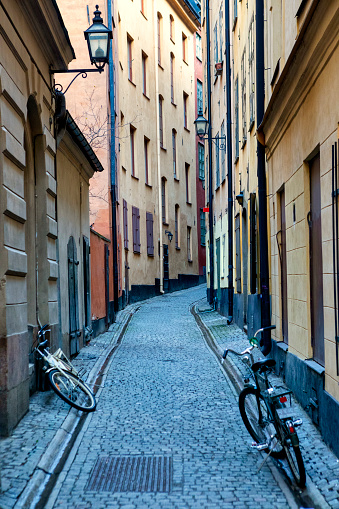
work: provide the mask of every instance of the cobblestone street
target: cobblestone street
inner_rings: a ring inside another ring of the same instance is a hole
[[[87,416],[52,492],[40,507],[53,508],[115,508],[119,509],[174,508],[265,508],[338,507],[338,460],[327,448],[316,429],[307,419],[300,435],[308,475],[308,490],[313,491],[313,505],[300,504],[272,459],[268,460],[257,475],[256,471],[266,456],[250,448],[251,440],[241,420],[236,391],[208,346],[190,310],[191,303],[199,301],[206,309],[206,286],[196,288],[152,299],[137,305],[120,344],[111,357],[102,377],[102,385],[97,394],[98,410]],[[40,469],[36,465],[56,430],[60,418],[60,427],[69,409],[53,394],[48,392],[49,406],[44,415],[44,427],[49,429],[49,437],[40,441],[40,451],[32,444],[42,424],[33,408],[16,429],[12,438],[0,440],[3,492],[0,496],[0,508],[7,509],[14,507],[39,507],[24,496],[26,482]],[[211,332],[216,344],[223,347],[227,338],[233,347],[240,350],[247,340],[243,332],[234,326],[221,328],[219,322],[226,319],[213,312],[199,315]],[[94,362],[111,334],[107,333],[92,341],[77,358],[77,363]],[[154,467],[145,473],[143,491],[127,483],[138,460],[143,458]],[[121,459],[114,478],[112,470],[99,469],[110,461]],[[159,480],[151,488],[152,476]]]

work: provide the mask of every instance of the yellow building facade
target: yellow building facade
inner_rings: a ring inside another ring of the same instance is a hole
[[[121,257],[123,276],[123,288],[127,301],[131,302],[155,294],[182,288],[199,281],[198,253],[195,247],[197,243],[196,164],[194,124],[196,95],[194,71],[195,47],[195,33],[199,25],[198,14],[190,9],[185,1],[146,0],[141,2],[124,1],[118,3],[118,61],[116,66],[118,87],[117,134],[119,146],[119,210],[121,239]]]

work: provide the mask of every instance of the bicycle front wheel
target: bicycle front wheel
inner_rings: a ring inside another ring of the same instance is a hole
[[[95,410],[96,406],[95,398],[92,392],[85,383],[76,376],[68,372],[62,373],[56,369],[49,372],[49,380],[52,388],[59,397],[76,409],[87,412],[91,412]]]
[[[280,437],[274,423],[274,420],[271,416],[267,403],[261,394],[253,387],[247,387],[239,394],[239,408],[241,416],[247,430],[256,443],[261,444],[268,444],[267,448],[264,449],[264,452],[268,453],[275,458],[284,458],[286,454],[283,446],[280,441]]]

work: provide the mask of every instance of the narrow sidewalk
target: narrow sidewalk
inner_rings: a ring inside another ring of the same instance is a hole
[[[339,509],[339,460],[326,444],[317,428],[303,408],[294,400],[293,405],[298,407],[298,417],[303,418],[303,425],[298,430],[298,434],[307,475],[307,487],[313,500],[317,500],[317,490],[321,495],[319,502],[324,498],[321,506]],[[205,298],[193,306],[192,311],[201,327],[210,338],[212,349],[219,358],[227,347],[240,352],[246,349],[249,345],[247,336],[236,324],[227,325],[227,319],[209,306]],[[225,363],[225,369],[238,392],[242,389],[244,376],[249,372],[239,357],[229,354]],[[273,382],[280,385],[284,385],[283,380],[277,376],[272,375]],[[254,349],[254,359],[262,358],[260,350]]]
[[[40,500],[46,497],[51,489],[66,460],[70,450],[88,415],[69,406],[59,398],[55,397],[53,391],[49,390],[45,392],[37,392],[30,397],[30,409],[16,427],[10,437],[0,439],[0,508],[5,509],[33,507],[40,506]],[[84,368],[86,372],[84,379],[90,387],[94,388],[107,360],[114,351],[123,335],[129,320],[140,306],[136,304],[127,307],[117,314],[116,322],[110,326],[108,331],[91,340],[89,344],[81,349],[80,353],[72,362],[76,368]]]

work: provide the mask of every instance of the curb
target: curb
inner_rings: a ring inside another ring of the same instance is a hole
[[[291,509],[299,507],[313,507],[313,509],[330,509],[330,506],[325,499],[316,485],[307,475],[307,485],[305,490],[303,491],[298,488],[291,486],[279,471],[274,461],[270,467],[273,475],[284,493],[287,500],[290,505]],[[244,382],[238,370],[233,364],[232,360],[228,358],[226,362],[222,362],[223,349],[221,349],[214,339],[213,334],[205,324],[195,308],[198,303],[193,303],[190,307],[190,311],[194,317],[201,331],[208,346],[214,354],[220,363],[220,367],[226,374],[229,378],[232,385],[238,396],[244,387]],[[293,501],[291,498],[293,495]]]
[[[45,451],[35,469],[31,478],[21,494],[14,507],[19,509],[23,508],[38,509],[43,508],[52,490],[73,446],[75,441],[83,426],[89,414],[83,413],[73,408],[71,408],[67,416]],[[125,332],[128,325],[133,316],[141,306],[135,306],[127,312],[113,337],[113,343],[108,346],[98,359],[89,374],[86,383],[90,384],[95,384],[94,393],[97,392],[101,383],[102,374],[106,367],[111,357],[120,345]]]

